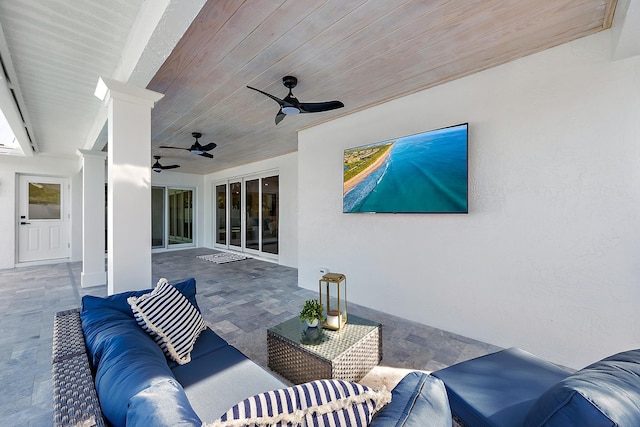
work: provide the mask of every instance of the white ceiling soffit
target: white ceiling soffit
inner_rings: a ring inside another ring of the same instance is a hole
[[[33,124],[32,140],[36,141],[40,153],[75,157],[77,147],[102,149],[95,141],[106,120],[106,110],[93,94],[98,78],[103,75],[125,81],[132,79],[144,87],[167,57],[203,4],[205,0],[116,0],[108,2],[88,1],[81,3],[65,0],[33,0],[26,3],[19,0],[1,0],[0,5],[0,19],[8,50],[17,78],[12,83],[20,88],[24,101],[23,110],[27,110]]]
[[[30,136],[33,132],[28,112],[20,105],[24,106],[24,101],[19,86],[16,84],[17,80],[2,27],[0,24],[0,141],[1,147],[0,154],[15,154],[32,157],[35,150],[37,152],[37,146]]]

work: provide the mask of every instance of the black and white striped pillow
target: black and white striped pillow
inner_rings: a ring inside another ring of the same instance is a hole
[[[239,403],[225,413],[221,418],[205,426],[209,427],[284,426],[291,425],[296,426],[341,427],[341,426],[364,427],[368,425],[376,411],[391,400],[391,393],[385,389],[378,391],[359,384],[340,380],[319,380],[283,389],[274,390],[253,396]]]
[[[166,356],[174,360],[179,364],[185,364],[191,361],[190,354],[199,335],[206,327],[203,318],[196,308],[192,305],[182,293],[168,283],[166,279],[161,279],[152,292],[143,295],[139,297],[131,297],[126,300],[131,307],[137,322],[146,332],[150,334],[161,348]]]

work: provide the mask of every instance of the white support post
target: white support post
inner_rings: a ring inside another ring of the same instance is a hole
[[[82,180],[83,184],[82,213],[83,220],[82,227],[82,244],[83,251],[82,255],[83,263],[81,277],[81,287],[88,287],[107,284],[107,279],[105,267],[105,164],[107,153],[98,151],[78,150],[83,160],[83,167]]]
[[[108,109],[108,230],[107,238],[108,258],[108,295],[131,290],[138,290],[151,287],[151,170],[151,108],[165,95],[106,78],[100,78],[95,95],[104,100]]]

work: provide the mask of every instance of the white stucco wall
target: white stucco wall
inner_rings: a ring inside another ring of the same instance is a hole
[[[610,32],[602,33],[345,117],[299,133],[299,285],[316,290],[321,265],[347,275],[350,301],[505,347],[517,346],[564,365],[579,367],[613,353],[635,347],[640,343],[640,203],[640,57],[612,62]],[[342,214],[342,155],[345,148],[425,131],[469,121],[469,215],[418,215]]]
[[[285,155],[241,166],[210,174],[205,177],[206,187],[207,206],[205,210],[207,214],[205,230],[206,234],[202,246],[214,247],[213,231],[214,199],[215,183],[228,179],[242,177],[267,171],[277,170],[279,175],[280,212],[279,225],[279,253],[278,260],[279,264],[292,267],[298,267],[298,168],[297,164],[298,152]]]
[[[12,156],[0,156],[0,235],[2,239],[0,246],[0,269],[13,268],[17,262],[16,255],[16,237],[18,216],[16,206],[17,178],[19,174],[65,177],[70,179],[71,189],[71,197],[69,201],[71,210],[71,249],[70,256],[72,261],[80,261],[82,256],[82,243],[81,234],[82,226],[81,217],[82,181],[80,173],[80,159],[71,159],[55,158],[39,156],[31,158]]]

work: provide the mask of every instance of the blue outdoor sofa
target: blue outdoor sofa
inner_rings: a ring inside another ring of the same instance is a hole
[[[217,419],[241,401],[266,392],[287,387],[281,380],[252,361],[209,328],[201,332],[196,341],[188,363],[179,364],[165,356],[157,343],[136,321],[127,299],[149,293],[150,289],[142,291],[127,292],[103,298],[90,296],[84,296],[81,308],[57,313],[54,322],[53,361],[53,401],[55,426],[199,426]],[[393,426],[451,426],[451,414],[445,389],[441,381],[423,373],[414,372],[406,376],[391,392],[392,400],[376,412],[370,427]],[[173,286],[198,310],[195,281],[191,279]]]

